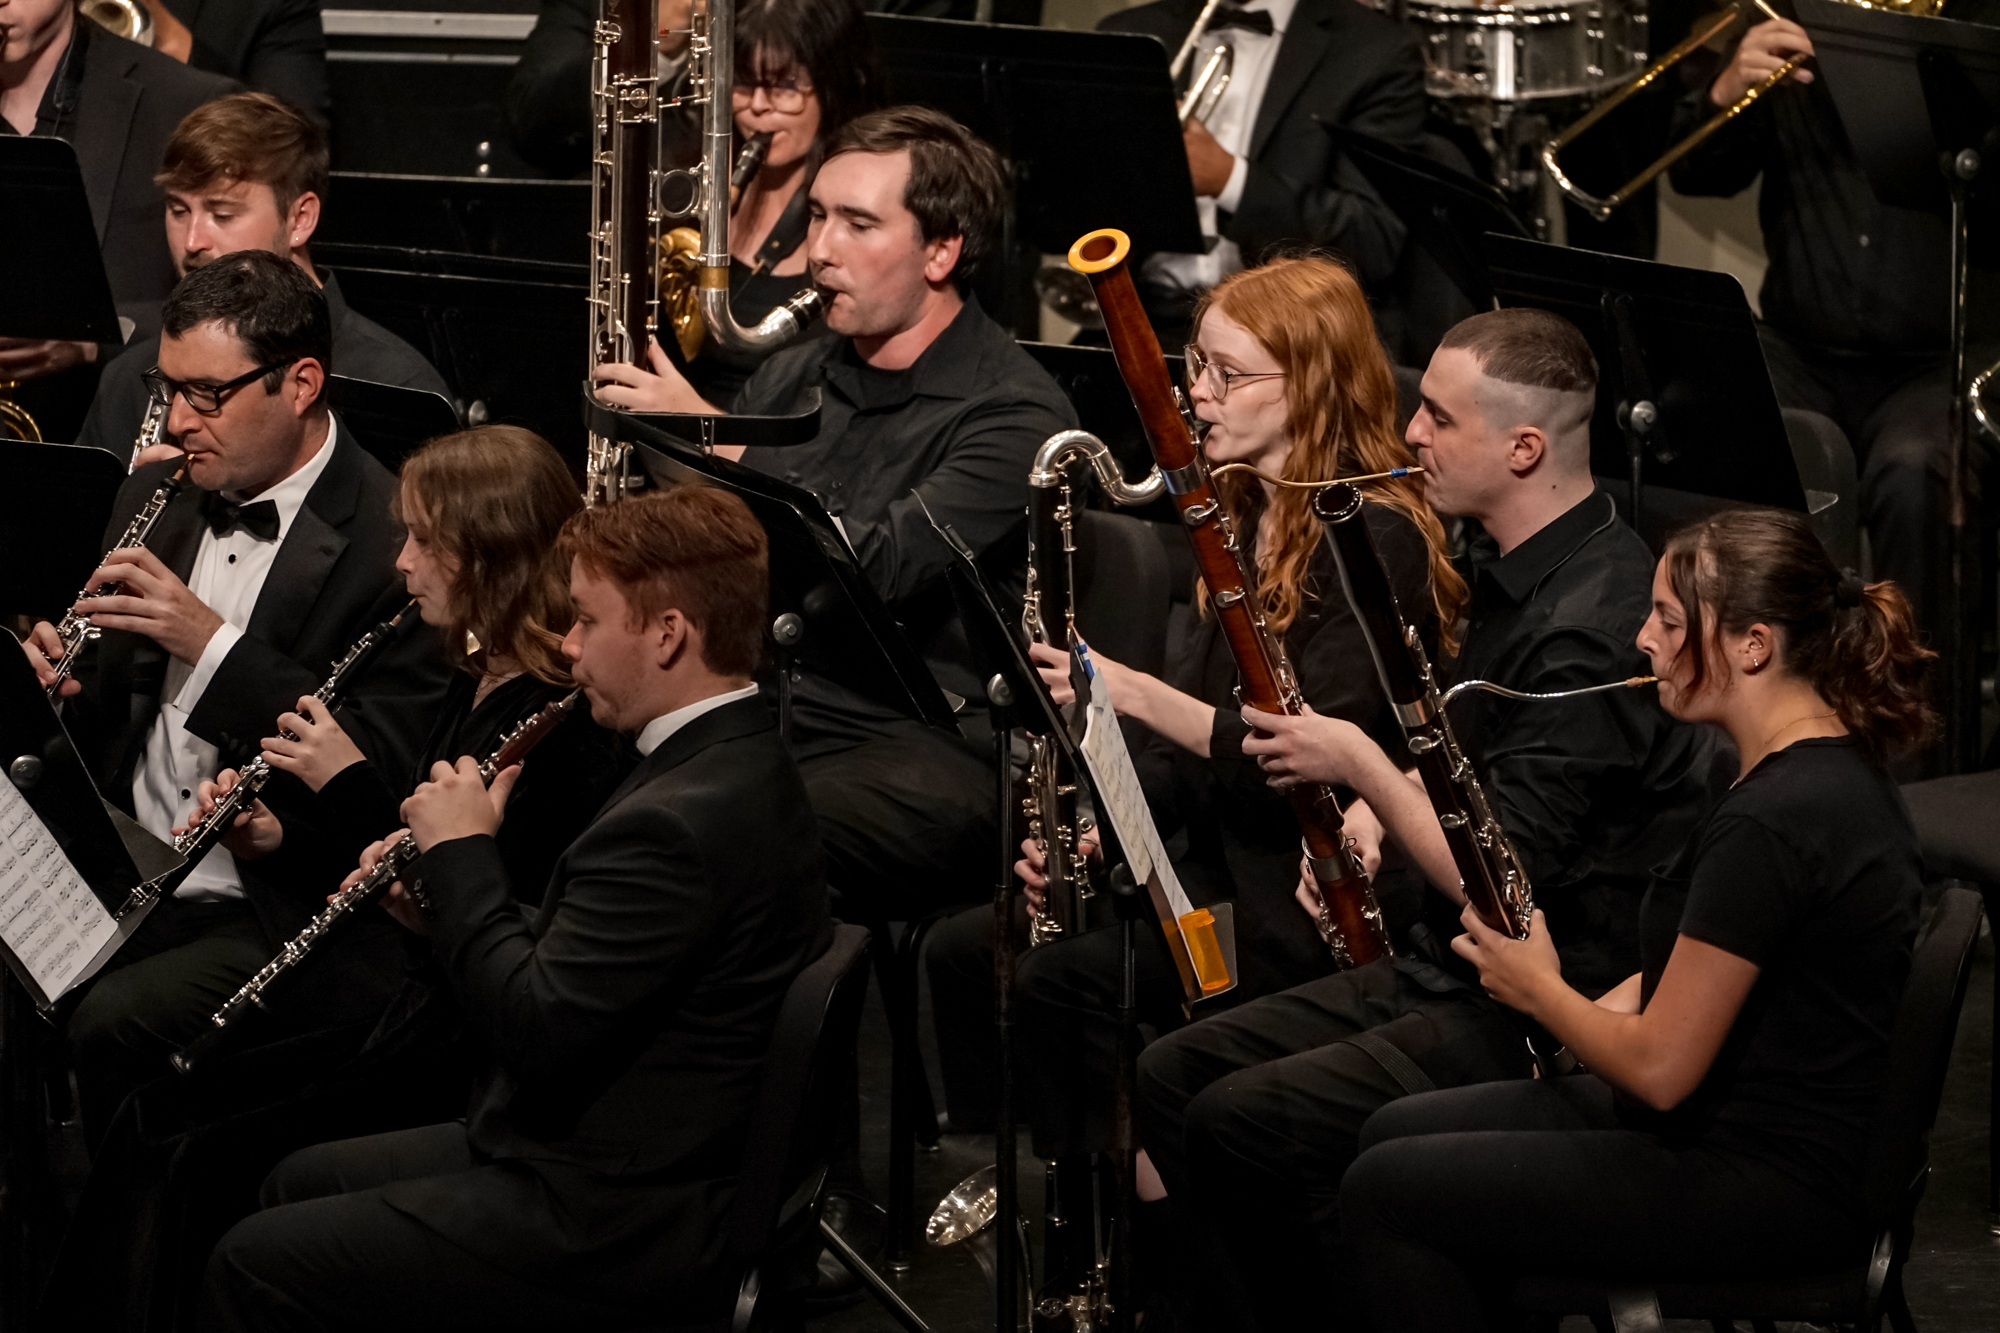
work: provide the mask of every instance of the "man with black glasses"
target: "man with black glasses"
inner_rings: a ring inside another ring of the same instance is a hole
[[[114,504],[107,545],[177,468],[186,475],[144,547],[111,552],[87,586],[119,581],[121,592],[79,604],[102,632],[61,690],[67,723],[102,789],[161,838],[186,822],[199,784],[254,757],[282,713],[313,691],[355,638],[395,613],[406,597],[394,567],[404,534],[389,509],[395,479],[341,431],[322,397],[331,362],[329,316],[324,296],[295,264],[262,251],[229,255],[189,274],[166,301],[158,364],[146,377],[154,393],[170,400],[167,433],[185,450],[184,459],[141,467]],[[339,874],[283,855],[240,865],[219,846],[160,904],[88,993],[69,1021],[87,1133],[94,1145],[127,1090],[167,1071],[166,1057],[195,1034],[208,1014],[305,922]],[[446,666],[433,639],[420,633],[397,635],[346,691],[340,723],[371,758],[390,772],[408,768],[443,688]],[[61,647],[53,626],[41,621],[23,647],[45,684]],[[306,788],[281,773],[262,796],[277,811],[305,802]]]

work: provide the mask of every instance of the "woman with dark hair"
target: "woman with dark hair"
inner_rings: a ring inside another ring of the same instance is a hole
[[[189,1079],[168,1072],[124,1101],[97,1155],[51,1283],[66,1324],[162,1329],[189,1327],[208,1250],[229,1225],[256,1209],[258,1184],[278,1158],[305,1144],[436,1121],[461,1114],[477,1055],[445,987],[435,984],[428,945],[375,911],[348,918],[271,996],[271,1012],[250,1011],[228,1045]],[[574,688],[559,644],[574,619],[567,566],[551,557],[564,522],[582,506],[574,480],[552,446],[524,428],[490,425],[433,440],[403,463],[397,508],[409,534],[397,564],[424,620],[460,667],[414,771],[392,777],[362,755],[323,704],[307,698],[280,722],[302,740],[266,739],[265,757],[319,793],[306,818],[282,826],[259,801],[225,841],[240,858],[271,857],[272,871],[330,856],[354,866],[362,848],[400,828],[399,802],[441,762],[487,757],[505,734]],[[579,705],[522,764],[497,838],[519,896],[539,903],[560,854],[622,779],[633,757]],[[236,779],[227,771],[200,791],[204,812]]]
[[[1512,1275],[1551,1268],[1700,1279],[1831,1268],[1866,1251],[1861,1170],[1920,913],[1921,865],[1912,825],[1885,762],[1922,741],[1932,725],[1922,686],[1930,652],[1917,644],[1903,593],[1835,568],[1800,514],[1751,509],[1719,515],[1672,539],[1656,570],[1652,613],[1637,641],[1652,661],[1666,711],[1725,730],[1740,753],[1740,775],[1689,849],[1682,874],[1656,884],[1642,907],[1642,971],[1593,1003],[1565,984],[1540,913],[1527,941],[1500,936],[1466,911],[1467,934],[1454,941],[1494,997],[1537,1021],[1592,1072],[1567,1078],[1478,1085],[1394,1101],[1372,1116],[1340,1197],[1343,1235],[1354,1245],[1365,1307],[1377,1329],[1462,1330],[1494,1325]]]

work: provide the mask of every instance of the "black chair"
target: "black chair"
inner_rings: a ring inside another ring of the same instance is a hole
[[[1770,1333],[1778,1320],[1855,1326],[1867,1333],[1878,1329],[1885,1314],[1897,1333],[1912,1333],[1915,1327],[1903,1294],[1900,1275],[1910,1250],[1915,1212],[1929,1176],[1928,1137],[1936,1117],[1980,922],[1981,899],[1969,890],[1948,887],[1918,943],[1892,1041],[1889,1066],[1872,1133],[1865,1178],[1865,1200],[1876,1231],[1872,1246],[1847,1267],[1824,1273],[1717,1282],[1619,1283],[1567,1275],[1532,1276],[1517,1283],[1513,1295],[1517,1307],[1544,1315],[1586,1314],[1622,1333],[1659,1331],[1663,1318],[1709,1320],[1717,1330],[1729,1329],[1733,1319],[1749,1319],[1760,1333]]]
[[[1988,921],[2000,921],[2000,770],[1911,783],[1901,788],[1915,823],[1927,873],[1936,878],[1963,880],[1975,884],[1986,900]],[[1996,987],[1989,1146],[1989,1209],[2000,1225],[2000,1155],[1993,1150],[2000,1147],[2000,987]]]
[[[837,1116],[835,1101],[846,1085],[841,1069],[855,1048],[866,989],[869,936],[861,927],[837,924],[830,948],[791,983],[774,1028],[748,1132],[734,1205],[727,1221],[728,1255],[737,1291],[732,1306],[703,1320],[666,1326],[674,1333],[747,1333],[797,1323],[789,1299],[808,1285],[821,1248],[820,1207]]]

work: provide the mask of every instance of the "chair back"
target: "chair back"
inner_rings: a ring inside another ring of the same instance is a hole
[[[1077,548],[1073,561],[1076,622],[1087,644],[1119,662],[1158,677],[1165,672],[1166,627],[1171,599],[1171,578],[1168,558],[1152,524],[1131,515],[1098,510],[1081,510],[1078,516]]]
[[[1889,1065],[1876,1115],[1865,1183],[1865,1196],[1871,1220],[1878,1225],[1903,1225],[1916,1196],[1915,1188],[1928,1166],[1928,1137],[1936,1119],[1962,1002],[1966,991],[1981,912],[1981,899],[1971,890],[1955,887],[1946,889],[1915,949],[1891,1044]]]
[[[833,1102],[844,1082],[837,1076],[843,1061],[852,1060],[866,991],[869,933],[858,925],[836,924],[829,948],[795,978],[786,995],[775,1024],[751,1118],[730,1226],[731,1258],[745,1266],[759,1262],[769,1248],[778,1229],[797,1210],[787,1206],[823,1173],[837,1122]]]

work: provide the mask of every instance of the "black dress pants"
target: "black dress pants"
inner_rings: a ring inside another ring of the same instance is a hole
[[[1869,1240],[1859,1215],[1777,1166],[1769,1152],[1669,1140],[1620,1126],[1607,1086],[1581,1075],[1547,1082],[1519,1080],[1436,1092],[1386,1105],[1364,1127],[1362,1154],[1348,1173],[1341,1195],[1343,1228],[1356,1260],[1353,1270],[1373,1329],[1444,1333],[1509,1326],[1503,1312],[1512,1280],[1529,1273],[1590,1275],[1635,1284],[1823,1270],[1863,1259]]]
[[[1257,1000],[1164,1037],[1140,1056],[1137,1110],[1140,1141],[1167,1185],[1184,1252],[1213,1255],[1225,1272],[1194,1275],[1188,1295],[1206,1328],[1283,1329],[1324,1326],[1328,1321],[1327,1286],[1346,1270],[1338,1207],[1342,1179],[1357,1154],[1361,1128],[1380,1107],[1412,1091],[1523,1077],[1531,1073],[1530,1053],[1507,1011],[1438,967],[1406,956],[1359,967]]]
[[[199,1326],[217,1333],[291,1333],[304,1330],[444,1330],[543,1329],[575,1326],[624,1327],[645,1319],[633,1309],[603,1305],[534,1284],[515,1273],[482,1261],[384,1201],[380,1187],[395,1181],[503,1168],[480,1165],[471,1151],[462,1122],[318,1145],[293,1154],[281,1162],[262,1187],[264,1210],[235,1225],[219,1242],[208,1264]]]
[[[276,952],[249,903],[241,899],[198,901],[170,898],[158,905],[86,992],[67,1025],[87,1142],[96,1150],[120,1104],[132,1090],[172,1071],[167,1059],[202,1031],[209,1016]]]

